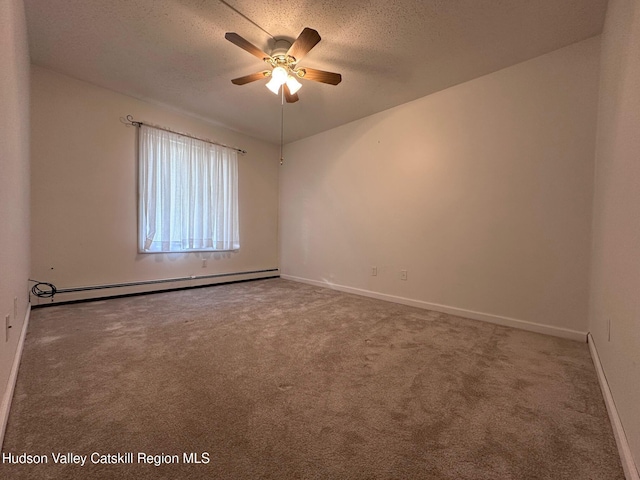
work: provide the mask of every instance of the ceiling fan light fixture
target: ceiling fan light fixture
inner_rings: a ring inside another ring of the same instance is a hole
[[[277,81],[279,85],[283,85],[287,80],[288,74],[287,70],[283,67],[279,66],[274,68],[271,75],[273,79]]]
[[[287,70],[283,67],[279,66],[275,67],[271,73],[271,79],[266,85],[274,94],[278,94],[280,87],[287,82],[288,74]]]
[[[271,79],[266,85],[267,88],[275,94],[277,95],[281,86],[281,82],[280,84],[275,78],[271,78]]]
[[[292,95],[293,95],[299,91],[302,86],[302,84],[301,83],[297,81],[295,77],[291,75],[289,75],[286,81],[286,84],[291,94]]]

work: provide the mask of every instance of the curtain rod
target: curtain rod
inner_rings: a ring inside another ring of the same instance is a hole
[[[236,151],[244,155],[247,151],[220,143],[179,132],[155,125],[139,121],[135,121],[131,115],[127,115],[126,118],[130,125],[133,125],[139,127],[145,125],[160,130],[184,136],[193,139],[201,141],[215,145],[226,147]]]

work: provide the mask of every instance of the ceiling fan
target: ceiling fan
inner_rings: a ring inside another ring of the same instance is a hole
[[[288,103],[293,103],[299,100],[297,92],[302,86],[298,79],[305,79],[333,85],[339,84],[342,79],[340,74],[304,67],[299,67],[298,62],[322,39],[317,31],[310,28],[305,28],[292,45],[287,39],[276,39],[275,47],[270,56],[234,32],[225,33],[226,39],[251,54],[262,60],[270,66],[272,70],[266,70],[230,80],[236,85],[242,85],[265,78],[271,78],[266,85],[274,94],[278,94],[281,86],[283,88],[284,96]]]

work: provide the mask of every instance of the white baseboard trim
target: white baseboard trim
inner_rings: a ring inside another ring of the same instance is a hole
[[[325,281],[318,281],[280,273],[280,277],[284,279],[354,294],[425,309],[491,323],[554,336],[583,342],[587,342],[587,332],[581,332],[568,329],[541,324],[490,314],[437,304],[361,289],[336,284]]]
[[[612,395],[602,366],[599,357],[593,337],[588,333],[588,342],[591,355],[594,364],[601,389],[612,426],[616,442],[619,452],[623,469],[627,480],[640,480],[640,476],[631,453],[631,451]]]
[[[31,305],[28,304],[20,336],[15,353],[12,367],[7,385],[6,391],[4,393],[0,407],[0,448],[2,447],[10,410],[15,387],[25,339],[31,312]]]

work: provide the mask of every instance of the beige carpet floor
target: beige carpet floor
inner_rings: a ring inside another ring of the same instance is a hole
[[[1,478],[24,479],[162,478],[269,479],[624,479],[615,443],[587,344],[513,329],[277,279],[37,309],[32,312],[3,449],[4,458],[19,460],[21,454],[38,455],[48,463],[21,465],[5,461],[0,467]],[[59,454],[74,453],[84,465],[54,463]],[[95,463],[91,461],[123,460],[131,451],[133,463]],[[207,463],[185,463],[191,453]],[[154,459],[174,462],[154,465]]]

